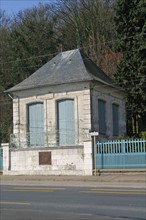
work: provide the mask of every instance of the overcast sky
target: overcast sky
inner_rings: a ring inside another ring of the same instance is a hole
[[[30,7],[36,6],[40,3],[49,3],[55,1],[53,0],[0,0],[0,7],[2,10],[6,10],[5,11],[8,15],[12,15],[16,13],[20,10],[23,10],[27,8],[32,8]]]

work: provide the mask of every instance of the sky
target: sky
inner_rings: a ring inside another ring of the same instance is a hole
[[[0,0],[0,7],[3,11],[4,9],[6,13],[7,14],[11,16],[16,13],[20,10],[22,10],[33,7],[33,6],[37,6],[40,3],[50,3],[54,1],[55,0]]]

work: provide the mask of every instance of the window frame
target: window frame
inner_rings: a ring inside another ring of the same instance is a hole
[[[112,124],[113,132],[113,136],[118,136],[119,134],[119,104],[115,103],[112,103]]]
[[[98,99],[98,122],[99,130],[99,134],[106,135],[107,130],[106,123],[106,101],[102,99]],[[105,110],[104,111],[102,114],[101,110]]]
[[[35,102],[30,102],[26,104],[26,126],[27,140],[27,145],[32,147],[39,146],[40,146],[40,144],[36,142],[35,144],[31,144],[30,137],[30,131],[29,122],[30,124],[29,119],[29,107],[34,105],[41,104],[43,108],[43,113],[42,111],[43,115],[43,134],[44,132],[44,127],[45,129],[44,124],[44,102],[40,101],[33,101]],[[43,146],[44,144],[44,140],[43,141]],[[42,138],[44,139],[44,137]]]
[[[75,100],[76,99],[67,97],[65,98],[57,99],[56,102],[56,127],[57,131],[56,142],[58,146],[64,146],[71,145],[75,145],[76,137],[74,137],[74,141],[74,143],[70,144],[60,144],[60,139],[61,137],[59,133],[59,103],[61,102],[70,100],[73,101],[74,105],[73,104],[74,108],[73,110],[74,114],[74,131],[73,129],[74,133],[74,136],[75,136],[76,125],[75,124]]]

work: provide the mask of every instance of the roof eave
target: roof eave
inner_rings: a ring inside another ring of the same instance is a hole
[[[67,84],[75,83],[88,82],[92,81],[94,79],[86,79],[84,80],[74,81],[70,82],[66,82],[59,84],[61,83],[52,84],[40,85],[32,87],[31,85],[31,87],[23,88],[13,89],[9,89],[3,92],[8,93],[10,93],[24,91],[38,88],[50,86],[57,86]]]

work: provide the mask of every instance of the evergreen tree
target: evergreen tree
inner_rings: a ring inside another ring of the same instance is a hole
[[[52,15],[51,10],[51,6],[48,4],[44,5],[40,4],[38,7],[34,7],[30,9],[27,9],[16,14],[13,20],[11,27],[11,43],[10,41],[11,49],[11,55],[12,65],[12,70],[13,74],[14,84],[16,84],[26,78],[40,67],[47,62],[53,57],[55,52],[57,51],[56,46],[55,36],[54,29],[56,19],[54,15]]]
[[[10,49],[9,45],[10,33],[10,20],[8,16],[6,15],[4,11],[0,10],[0,92],[2,92],[4,88],[6,88],[5,89],[9,87],[10,78],[9,71],[9,67],[8,60],[10,56]]]
[[[115,78],[120,85],[124,88],[127,94],[127,98],[126,102],[127,106],[128,132],[132,134],[140,132],[140,122],[143,119],[146,112],[146,0],[117,0],[116,12],[115,21],[117,32],[117,36],[116,49],[123,53],[123,58],[118,67],[117,73],[115,74]]]
[[[10,24],[10,20],[8,16],[6,15],[4,11],[0,10],[0,144],[6,142],[10,141],[9,140],[10,133],[12,133],[12,101],[5,95],[3,91],[11,86],[11,82],[12,78],[10,64],[9,66],[8,60],[10,56],[10,49],[9,45],[10,33],[10,28],[9,30]]]

